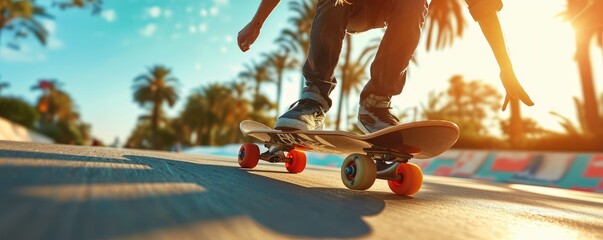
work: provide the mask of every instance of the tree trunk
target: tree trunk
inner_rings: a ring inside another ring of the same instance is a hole
[[[153,106],[152,114],[151,119],[151,127],[152,147],[157,150],[158,148],[157,134],[158,128],[159,117],[161,102],[155,102]]]
[[[256,82],[255,91],[254,89],[255,93],[256,94],[254,94],[257,99],[257,96],[259,96],[260,86],[260,82],[258,82],[260,81]]]
[[[282,88],[282,78],[283,74],[282,70],[278,70],[280,71],[277,74],[277,87],[276,106],[276,114],[278,118],[280,111],[280,107]]]
[[[579,69],[582,91],[584,99],[585,117],[586,126],[584,130],[587,133],[592,133],[597,130],[597,128],[599,121],[598,104],[596,98],[592,69],[589,52],[590,48],[591,38],[592,35],[587,33],[584,31],[576,31],[575,38],[576,36],[576,59]]]
[[[348,71],[351,52],[351,47],[352,43],[351,39],[351,35],[347,35],[346,38],[346,57],[345,57],[343,66],[341,71],[341,75],[340,92],[337,114],[336,123],[336,130],[340,130],[341,117],[342,113],[343,100],[345,97],[346,91],[345,93],[344,85],[346,84],[346,80],[348,75]]]
[[[510,108],[511,112],[510,119],[510,144],[513,149],[517,149],[522,147],[524,142],[523,128],[520,107],[519,100],[510,100]]]

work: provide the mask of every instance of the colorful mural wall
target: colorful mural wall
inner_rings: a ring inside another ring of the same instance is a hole
[[[456,150],[450,150],[439,156],[431,159],[411,160],[423,169],[424,174],[454,177],[482,179],[499,182],[527,184],[571,189],[603,193],[603,153],[573,153],[551,152],[527,152]],[[306,152],[309,165],[327,166],[339,168],[345,156]],[[240,145],[234,144],[221,147],[198,147],[185,151],[191,153],[217,155],[236,158]]]
[[[564,188],[595,192],[603,192],[603,154],[571,153],[537,152],[498,152],[463,150],[450,150],[434,159],[416,160],[411,160],[422,168],[425,174],[444,176],[482,179],[500,182],[517,183]]]

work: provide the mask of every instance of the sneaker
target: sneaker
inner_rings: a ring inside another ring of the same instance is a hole
[[[301,99],[291,105],[290,109],[278,118],[275,124],[275,129],[280,130],[319,130],[323,129],[325,118],[326,110],[316,101],[308,99]]]
[[[358,112],[358,120],[357,124],[360,130],[366,134],[374,132],[389,127],[394,126],[399,124],[399,119],[390,112],[391,98],[389,97],[378,96],[371,94],[366,98],[361,100]]]

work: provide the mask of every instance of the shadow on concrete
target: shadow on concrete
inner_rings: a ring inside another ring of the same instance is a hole
[[[238,217],[250,218],[260,225],[277,233],[297,237],[346,238],[365,236],[372,231],[362,217],[380,213],[385,207],[385,199],[407,199],[388,194],[377,194],[349,190],[342,188],[309,188],[250,173],[239,168],[195,163],[137,155],[123,155],[124,159],[81,156],[76,155],[7,150],[0,150],[0,159],[46,159],[58,161],[91,161],[95,162],[145,165],[151,169],[83,168],[47,166],[22,166],[0,165],[0,239],[101,239],[129,236],[155,231],[192,225],[209,221],[213,222]],[[116,183],[140,184],[155,183],[183,183],[199,185],[204,191],[140,197],[136,198],[84,197],[85,200],[71,199],[60,200],[49,198],[23,195],[21,189],[31,187],[49,187],[74,186]]]

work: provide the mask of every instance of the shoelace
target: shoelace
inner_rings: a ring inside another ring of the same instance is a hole
[[[391,125],[394,125],[399,123],[399,119],[395,116],[390,113],[389,110],[393,108],[389,107],[385,108],[380,108],[375,107],[367,109],[368,110],[374,114],[379,120]]]
[[[321,107],[308,104],[309,102],[309,100],[302,99],[295,102],[292,105],[291,104],[289,109],[292,109],[296,107],[298,108],[297,110],[299,111],[310,110],[314,111],[314,115],[320,114],[314,110],[318,109],[320,113],[324,114],[324,112]]]

